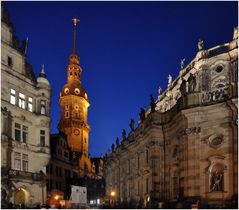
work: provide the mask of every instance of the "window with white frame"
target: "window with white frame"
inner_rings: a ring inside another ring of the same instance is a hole
[[[22,134],[24,144],[25,143],[29,142],[28,141],[28,127],[23,125],[22,127],[23,129]]]
[[[28,155],[26,154],[22,154],[22,165],[23,171],[28,171]]]
[[[19,94],[19,107],[23,109],[25,109],[26,105],[25,102],[25,98],[26,98],[24,94],[20,93]]]
[[[45,146],[45,130],[40,130],[40,146]]]
[[[14,155],[14,168],[17,170],[21,170],[21,153],[15,152]]]
[[[16,91],[14,89],[10,89],[10,103],[14,105],[16,104]]]
[[[21,140],[21,125],[17,123],[15,123],[15,140],[20,142]]]
[[[43,115],[47,114],[46,113],[46,101],[45,100],[41,100],[40,103],[40,113]]]
[[[33,112],[33,98],[32,97],[28,97],[28,111]]]

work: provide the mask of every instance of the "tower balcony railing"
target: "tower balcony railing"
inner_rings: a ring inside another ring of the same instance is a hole
[[[44,173],[39,172],[39,173],[28,172],[19,170],[11,169],[10,169],[8,173],[9,178],[24,179],[32,180],[37,181],[43,181],[45,176]]]

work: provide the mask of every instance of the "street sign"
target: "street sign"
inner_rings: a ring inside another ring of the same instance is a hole
[[[72,203],[79,204],[87,204],[87,188],[85,187],[71,185],[71,191],[72,199]]]

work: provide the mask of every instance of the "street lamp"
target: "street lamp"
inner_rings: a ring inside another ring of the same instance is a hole
[[[112,208],[114,208],[115,204],[115,195],[116,195],[115,191],[111,191],[110,194],[112,198]]]

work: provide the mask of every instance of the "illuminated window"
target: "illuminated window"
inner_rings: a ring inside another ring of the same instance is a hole
[[[66,111],[65,114],[65,118],[69,118],[69,111]]]
[[[24,126],[23,127],[23,134],[22,132],[23,138],[23,142],[26,143],[27,143],[28,139],[28,127]]]
[[[19,106],[20,108],[25,109],[25,105],[26,107],[25,102],[25,95],[21,93],[19,93]]]
[[[32,112],[33,110],[33,98],[32,97],[28,97],[28,111]]]
[[[23,171],[28,171],[28,155],[24,154],[22,156],[22,165]]]
[[[80,90],[77,88],[76,87],[74,91],[76,94],[80,94]]]
[[[15,123],[15,140],[20,142],[21,140],[21,125],[17,123]]]
[[[46,101],[45,100],[41,100],[40,103],[40,113],[43,115],[47,114],[46,113]]]
[[[10,92],[11,96],[10,94],[10,103],[15,105],[16,103],[16,91],[13,89],[11,89]]]
[[[40,146],[45,146],[45,130],[40,130]]]
[[[21,170],[21,153],[15,152],[14,155],[14,168],[17,170]]]
[[[65,88],[64,92],[66,93],[64,94],[68,94],[69,92],[69,88]]]

